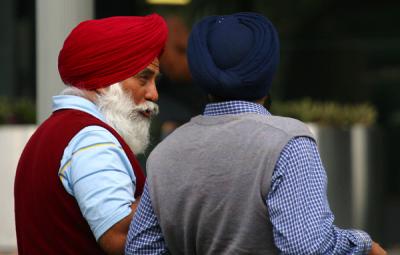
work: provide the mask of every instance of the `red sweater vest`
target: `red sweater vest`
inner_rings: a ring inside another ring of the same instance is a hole
[[[60,167],[60,162],[65,148],[73,137],[84,127],[94,125],[103,127],[110,131],[118,140],[122,146],[132,165],[136,178],[136,188],[135,197],[142,194],[145,177],[134,155],[126,143],[118,133],[108,125],[89,114],[75,110],[60,110],[52,114],[36,131],[30,139],[23,152],[19,161],[16,174],[14,190],[16,227],[18,247],[18,255],[27,254],[31,255],[40,254],[104,254],[94,237],[87,222],[82,215],[76,200],[66,192],[58,176],[58,171]]]

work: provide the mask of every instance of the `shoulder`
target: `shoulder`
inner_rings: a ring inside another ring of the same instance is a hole
[[[69,142],[64,151],[63,156],[61,161],[61,165],[68,161],[79,151],[87,150],[88,149],[102,146],[104,150],[107,147],[114,151],[121,151],[121,146],[119,142],[116,137],[111,134],[111,132],[104,128],[100,126],[87,126],[79,131]]]
[[[61,178],[61,180],[68,193],[73,194],[72,187],[75,182],[83,177],[102,172],[109,174],[101,169],[119,169],[133,176],[131,167],[128,160],[117,139],[105,128],[98,126],[87,126],[81,130],[72,138],[67,146],[64,150],[60,163],[60,168],[58,173]]]
[[[108,143],[113,144],[119,147],[121,146],[117,139],[110,131],[103,127],[99,126],[87,126],[78,132],[71,140],[67,146],[74,150],[78,150],[84,147],[85,147],[97,144],[103,144]]]
[[[83,129],[73,137],[64,151],[61,163],[62,168],[61,173],[66,171],[65,165],[72,169],[79,169],[79,171],[69,171],[70,173],[80,175],[92,174],[97,171],[101,171],[105,169],[113,169],[125,172],[132,176],[132,167],[126,154],[117,139],[105,128],[98,126],[88,126]]]
[[[283,132],[289,134],[287,135],[292,135],[297,136],[295,135],[299,134],[306,136],[310,136],[313,137],[312,133],[310,131],[309,127],[303,122],[299,120],[292,118],[279,116],[269,115],[260,115],[256,116],[251,114],[250,118],[254,120],[255,122],[262,123],[271,128],[271,129],[275,129]]]
[[[293,118],[277,116],[269,116],[267,119],[269,125],[284,131],[290,134],[300,132],[302,132],[311,136],[313,136],[312,135],[308,126],[303,122],[299,120]]]
[[[303,122],[299,120],[293,118],[278,116],[269,115],[249,114],[245,114],[240,116],[240,121],[247,123],[250,125],[257,126],[266,132],[274,132],[283,134],[291,137],[302,136],[310,137],[314,139],[314,135],[311,132],[308,126]]]

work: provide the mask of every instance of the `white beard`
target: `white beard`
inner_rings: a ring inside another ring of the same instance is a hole
[[[150,118],[144,116],[139,112],[149,111],[154,115],[158,113],[158,105],[150,101],[146,101],[145,103],[138,105],[135,104],[130,94],[124,91],[119,83],[109,86],[105,93],[99,96],[96,101],[97,106],[106,119],[106,122],[116,130],[121,135],[132,150],[136,154],[144,153],[148,146],[150,139]]]

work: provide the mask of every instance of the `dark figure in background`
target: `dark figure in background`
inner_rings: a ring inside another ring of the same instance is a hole
[[[279,42],[277,33],[272,23],[264,16],[254,13],[239,13],[231,15],[206,17],[195,25],[189,39],[188,50],[188,60],[193,79],[209,95],[210,103],[206,105],[203,115],[192,118],[190,122],[180,127],[167,137],[152,151],[147,163],[148,178],[142,198],[128,234],[126,254],[216,254],[294,254],[298,255],[321,254],[386,254],[384,250],[363,231],[341,229],[333,224],[334,216],[329,207],[326,191],[327,179],[314,138],[305,124],[295,119],[273,116],[263,107],[279,61]]]
[[[178,16],[170,16],[165,18],[169,29],[169,34],[164,53],[160,63],[160,67],[162,74],[158,85],[160,97],[159,104],[162,110],[155,120],[159,122],[160,130],[160,138],[162,139],[182,124],[188,122],[190,118],[201,113],[206,101],[206,95],[202,93],[201,89],[197,86],[193,86],[191,76],[186,58],[187,42],[189,35],[189,31],[183,19]]]

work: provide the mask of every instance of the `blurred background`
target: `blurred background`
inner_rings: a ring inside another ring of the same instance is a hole
[[[336,215],[336,224],[341,227],[365,229],[374,239],[390,250],[390,254],[400,254],[400,170],[398,159],[400,136],[400,19],[400,1],[286,0],[275,1],[253,0],[112,0],[1,0],[0,5],[0,82],[0,254],[15,254],[16,245],[13,212],[13,181],[19,154],[35,127],[49,115],[51,107],[51,96],[62,90],[63,86],[57,71],[57,57],[63,42],[69,31],[81,21],[93,18],[101,18],[118,15],[143,15],[156,12],[166,18],[170,33],[164,56],[161,61],[161,70],[163,74],[158,86],[160,97],[160,114],[154,121],[152,128],[152,147],[177,127],[195,115],[200,114],[205,103],[205,95],[192,83],[186,60],[187,39],[193,24],[205,15],[220,15],[244,11],[254,11],[266,15],[276,25],[281,41],[281,63],[272,87],[272,106],[271,111],[275,114],[295,117],[309,123],[312,130],[316,135],[322,158],[328,174],[328,195],[332,210]],[[140,161],[144,164],[146,156],[142,156]]]

